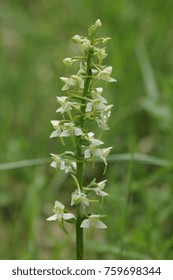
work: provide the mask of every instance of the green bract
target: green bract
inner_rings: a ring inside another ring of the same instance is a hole
[[[76,208],[76,218],[73,214],[64,212],[65,207],[59,202],[55,201],[54,215],[47,219],[50,221],[57,220],[64,231],[63,221],[75,221],[76,225],[77,259],[83,258],[83,228],[89,228],[105,229],[106,226],[100,219],[103,215],[95,214],[89,215],[89,210],[90,202],[95,203],[103,200],[101,199],[109,194],[103,191],[106,184],[106,180],[97,183],[95,178],[89,185],[85,186],[83,181],[84,173],[84,168],[88,161],[95,163],[96,158],[101,158],[106,166],[107,164],[106,159],[112,148],[112,147],[104,148],[104,142],[99,137],[95,137],[95,133],[87,129],[87,123],[93,122],[98,126],[99,130],[109,130],[108,120],[111,115],[111,109],[113,105],[109,105],[107,101],[103,95],[105,84],[117,81],[112,76],[112,66],[103,65],[103,62],[107,56],[106,47],[110,41],[110,37],[100,38],[95,37],[97,28],[102,26],[100,19],[88,28],[88,38],[80,35],[76,35],[72,38],[73,42],[80,45],[82,54],[78,56],[64,58],[63,63],[69,68],[76,64],[78,65],[77,73],[73,73],[66,77],[60,77],[63,84],[62,89],[64,95],[56,97],[59,106],[56,111],[59,119],[50,121],[54,129],[49,138],[55,138],[60,139],[63,145],[65,145],[63,138],[69,138],[72,143],[72,151],[65,151],[61,154],[51,154],[53,161],[51,164],[52,167],[70,174],[75,185],[72,191],[71,202],[71,206]]]

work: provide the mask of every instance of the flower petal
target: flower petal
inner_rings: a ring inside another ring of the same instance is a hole
[[[66,137],[70,136],[70,134],[68,130],[64,130],[60,135],[62,137]]]
[[[51,162],[50,166],[54,168],[58,167],[57,166],[57,162],[56,161],[52,161],[54,162]]]
[[[89,149],[86,149],[84,153],[84,158],[90,158],[91,157],[91,153]]]
[[[50,138],[59,137],[61,133],[61,130],[59,129],[54,131],[53,131],[50,136]]]
[[[90,220],[88,219],[84,219],[82,222],[80,227],[83,228],[90,228]]]
[[[83,133],[81,129],[77,127],[74,127],[74,134],[77,136],[83,135]]]
[[[63,219],[66,220],[74,219],[75,218],[74,214],[70,213],[63,213],[62,216]]]
[[[60,121],[56,120],[52,120],[51,123],[54,129],[58,129],[59,127],[59,125]]]
[[[55,209],[58,208],[62,210],[66,207],[60,202],[59,201],[55,201],[54,209],[55,207]]]
[[[96,221],[94,225],[96,227],[94,228],[101,229],[106,229],[107,227],[103,222],[98,220],[99,221]]]
[[[54,221],[58,219],[58,214],[55,214],[46,219],[48,221]]]

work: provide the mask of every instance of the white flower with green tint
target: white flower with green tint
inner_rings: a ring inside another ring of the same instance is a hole
[[[62,89],[64,91],[68,90],[73,86],[79,87],[79,88],[83,89],[84,87],[84,80],[82,79],[83,78],[77,75],[71,75],[71,77],[69,78],[64,77],[60,77],[60,78],[64,83],[65,84]]]
[[[111,115],[111,110],[113,106],[114,105],[107,105],[109,106],[105,106],[103,110],[101,110],[99,115],[98,116],[97,115],[95,119],[98,125],[98,127],[99,127],[103,130],[109,130],[108,121]]]
[[[93,91],[92,89],[92,93],[96,92],[96,93],[101,95],[103,92],[103,88],[102,87],[99,87],[95,88]]]
[[[74,214],[70,213],[65,213],[64,211],[65,207],[61,202],[57,201],[55,201],[55,203],[53,211],[55,214],[51,216],[48,218],[47,219],[48,221],[52,221],[57,220],[60,222],[63,218],[63,220],[67,220],[74,219],[75,218]]]
[[[96,193],[96,195],[100,196],[101,197],[107,196],[109,194],[103,191],[103,190],[105,187],[107,180],[104,180],[98,183],[96,183],[96,179],[94,179],[88,186],[84,188],[86,191],[91,192],[92,192],[92,191]]]
[[[100,157],[104,162],[107,166],[107,164],[106,159],[112,149],[112,147],[107,147],[109,148],[103,148],[101,153]]]
[[[76,170],[76,162],[73,161],[68,159],[69,158],[61,158],[63,157],[57,154],[51,154],[51,156],[53,160],[51,164],[51,166],[54,168],[58,168],[56,169],[62,170],[66,173],[73,172]]]
[[[65,207],[61,202],[57,201],[55,201],[55,203],[53,211],[55,214],[46,219],[48,221],[55,221],[57,220],[60,227],[66,234],[67,232],[67,231],[65,227],[64,226],[64,221],[71,221],[75,220],[75,215],[71,213],[66,213],[65,211]]]
[[[82,129],[78,127],[76,127],[74,123],[67,122],[66,124],[65,122],[62,128],[62,131],[60,135],[60,137],[64,137],[75,136],[82,136],[83,134]]]
[[[105,196],[108,196],[108,193],[104,192],[103,190],[105,187],[107,180],[104,180],[102,181],[98,183],[97,182],[97,187],[96,188],[92,188],[92,190],[99,196],[103,196],[101,197]]]
[[[96,49],[96,54],[99,60],[99,64],[101,65],[103,61],[107,56],[107,53],[106,55],[105,49],[101,49],[100,48]]]
[[[80,204],[80,203],[86,206],[89,206],[89,199],[88,199],[86,194],[83,193],[78,190],[76,190],[73,194],[72,192],[71,205],[71,206],[76,204]]]
[[[93,158],[98,157],[100,157],[103,153],[102,154],[102,149],[101,149],[98,147],[104,143],[98,139],[91,138],[89,139],[90,141],[90,145],[88,146],[87,147],[84,152],[84,158],[87,159],[93,157]]]
[[[91,44],[90,40],[86,39],[84,39],[82,44],[81,47],[83,51],[85,51],[90,48]]]
[[[92,112],[96,114],[99,113],[101,111],[105,110],[107,102],[107,100],[101,96],[97,94],[93,94],[94,97],[91,101],[87,103],[85,111],[86,113],[94,111]]]
[[[115,82],[117,81],[113,78],[109,76],[112,74],[112,66],[108,66],[106,67],[102,70],[98,71],[96,78],[99,80],[102,80],[106,82]]]
[[[66,96],[60,96],[62,97],[57,97],[57,102],[62,106],[60,107],[55,111],[62,114],[63,114],[67,112],[69,115],[71,119],[70,111],[73,109],[79,110],[80,108],[79,104],[76,102],[72,102],[68,100],[70,99]]]
[[[92,133],[88,133],[88,139],[90,143],[86,148],[84,151],[84,158],[86,159],[93,158],[94,161],[96,157],[97,157],[101,158],[104,162],[106,165],[106,158],[110,152],[112,148],[113,147],[103,148],[101,149],[99,146],[103,144],[104,144],[101,140],[97,139],[94,138]]]
[[[75,124],[71,122],[67,122],[63,124],[62,122],[58,121],[51,121],[52,124],[55,130],[55,131],[51,133],[50,138],[57,137],[68,137],[72,136],[71,137],[83,135],[83,130],[82,132],[81,128],[75,126]]]
[[[100,217],[104,217],[103,215],[99,215],[93,214],[91,215],[86,219],[83,220],[81,224],[81,228],[86,228],[95,229],[93,228],[100,229],[106,229],[107,227],[100,219]]]

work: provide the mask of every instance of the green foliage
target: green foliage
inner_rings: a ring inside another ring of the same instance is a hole
[[[57,146],[56,141],[49,141],[48,136],[51,132],[51,126],[49,120],[54,118],[54,111],[56,110],[55,97],[60,94],[61,84],[58,77],[62,75],[63,64],[59,62],[65,57],[64,49],[70,54],[76,55],[77,51],[69,42],[69,38],[75,33],[84,34],[87,25],[99,18],[103,24],[102,32],[112,38],[108,56],[105,60],[107,65],[113,65],[113,74],[118,82],[116,86],[110,85],[108,99],[114,105],[110,125],[110,133],[105,133],[104,138],[105,146],[114,146],[113,154],[132,153],[131,162],[128,157],[124,162],[116,161],[112,158],[107,171],[108,183],[107,191],[110,196],[106,199],[105,210],[99,209],[108,216],[105,220],[109,230],[97,234],[98,245],[88,240],[86,246],[87,250],[86,255],[88,259],[115,259],[119,258],[128,259],[172,259],[173,255],[172,221],[173,207],[172,165],[163,164],[156,166],[152,161],[149,165],[136,161],[133,153],[142,153],[169,161],[173,161],[172,134],[173,79],[172,74],[173,61],[172,36],[172,1],[168,0],[163,4],[162,0],[140,1],[98,1],[87,0],[81,1],[77,0],[72,3],[68,0],[58,1],[38,1],[8,0],[1,3],[0,16],[0,58],[1,62],[0,67],[0,127],[1,135],[0,139],[1,151],[0,162],[5,163],[30,159],[48,158],[50,151],[56,152]],[[67,176],[60,174],[58,184],[56,176],[50,166],[36,166],[1,171],[0,200],[0,239],[2,240],[0,250],[0,259],[74,259],[74,235],[64,237],[55,224],[48,224],[45,220],[52,207],[52,201],[56,199],[69,203],[68,198],[71,191],[71,183]],[[93,171],[89,166],[85,179],[88,184],[94,176],[102,180],[103,163],[98,163]],[[57,243],[57,236],[62,241]]]

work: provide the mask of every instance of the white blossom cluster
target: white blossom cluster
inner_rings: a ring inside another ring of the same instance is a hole
[[[110,37],[102,38],[95,38],[95,31],[102,25],[99,19],[93,25],[89,27],[89,38],[78,35],[72,37],[73,42],[80,45],[82,53],[81,57],[68,57],[63,60],[64,64],[69,68],[77,63],[79,66],[78,72],[67,77],[59,77],[63,83],[62,90],[64,94],[56,99],[59,105],[56,112],[60,115],[59,119],[50,121],[54,129],[49,138],[59,138],[64,145],[65,138],[70,138],[73,146],[72,151],[66,151],[61,154],[50,154],[53,160],[51,166],[70,174],[75,182],[76,188],[72,194],[71,199],[71,206],[80,205],[83,210],[81,228],[98,228],[103,229],[107,227],[100,219],[103,215],[95,214],[87,214],[87,209],[91,202],[96,202],[108,194],[103,191],[106,184],[106,180],[97,183],[95,178],[88,186],[84,186],[79,182],[78,171],[80,163],[84,166],[88,160],[95,162],[97,158],[102,159],[106,167],[107,163],[106,158],[113,147],[103,148],[103,141],[95,137],[94,133],[86,128],[86,124],[94,121],[101,130],[109,130],[108,122],[111,112],[112,105],[108,104],[107,100],[103,96],[103,91],[106,83],[117,82],[111,77],[112,71],[112,66],[103,65],[103,60],[107,57],[106,48],[110,41]],[[65,212],[65,206],[57,200],[53,210],[55,214],[46,220],[56,220],[60,223],[61,228],[65,230],[63,222],[66,221],[75,222],[75,218],[74,214]],[[94,194],[95,200],[89,198]]]

